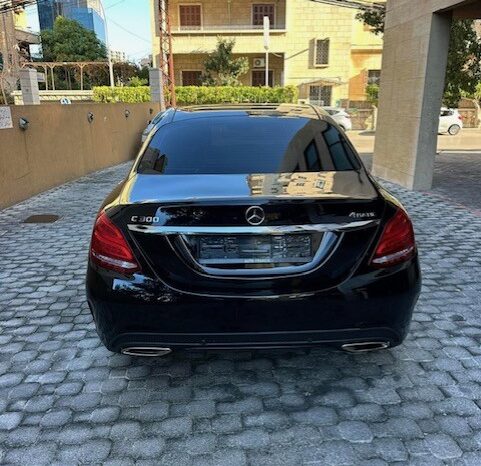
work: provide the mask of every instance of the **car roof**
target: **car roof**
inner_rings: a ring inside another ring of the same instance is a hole
[[[195,118],[223,117],[236,116],[266,116],[275,117],[306,118],[319,120],[330,119],[329,114],[321,108],[308,104],[287,104],[283,103],[279,104],[261,104],[244,103],[240,104],[195,105],[182,107],[178,107],[175,111],[172,121],[176,121]]]

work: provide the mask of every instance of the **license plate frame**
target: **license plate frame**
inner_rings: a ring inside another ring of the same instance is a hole
[[[203,235],[197,237],[196,260],[203,266],[223,265],[264,264],[268,265],[283,264],[301,265],[313,261],[314,253],[312,234],[299,234],[265,235]]]

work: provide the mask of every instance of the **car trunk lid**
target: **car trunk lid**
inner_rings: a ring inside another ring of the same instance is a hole
[[[136,175],[127,184],[122,195],[122,207],[115,216],[115,222],[123,228],[158,278],[177,290],[193,293],[224,296],[270,296],[313,292],[334,287],[346,279],[359,263],[370,246],[377,231],[384,204],[365,172],[347,171],[343,172],[297,173],[266,175]],[[264,215],[260,222],[250,223],[248,212],[254,208]]]

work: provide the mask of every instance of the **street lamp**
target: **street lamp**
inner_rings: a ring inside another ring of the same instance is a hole
[[[269,57],[270,35],[270,19],[268,16],[264,16],[263,21],[264,42],[265,54],[265,86],[269,88]]]
[[[99,0],[99,4],[101,9],[104,20],[105,28],[105,36],[107,52],[108,63],[109,69],[110,87],[114,89],[114,82],[113,63],[112,63],[110,47],[108,36],[108,28],[106,15],[102,0]]]

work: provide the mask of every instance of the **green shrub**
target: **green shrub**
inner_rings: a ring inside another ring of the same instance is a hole
[[[93,98],[94,102],[111,103],[121,102],[130,103],[150,102],[150,88],[146,86],[132,87],[118,87],[112,88],[108,86],[93,87]]]
[[[229,103],[294,103],[297,101],[298,93],[297,87],[289,85],[290,86],[269,88],[263,87],[235,86],[216,87],[198,86],[182,86],[176,87],[176,95],[178,105],[195,105]],[[137,102],[146,102],[150,101],[150,91],[149,87],[117,87],[112,89],[109,87],[106,86],[102,87],[94,87],[94,101],[107,103],[116,102],[136,103]]]

